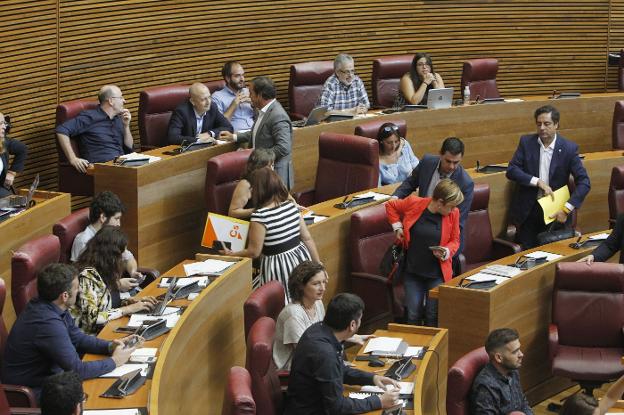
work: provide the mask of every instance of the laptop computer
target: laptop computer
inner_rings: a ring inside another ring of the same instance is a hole
[[[30,187],[28,192],[26,196],[18,195],[11,195],[0,199],[0,209],[13,209],[26,208],[30,207],[31,202],[39,183],[39,174],[37,174],[33,182]]]
[[[319,123],[324,120],[327,116],[327,111],[328,111],[327,107],[321,107],[317,107],[313,108],[308,116],[305,120],[299,120],[292,122],[293,127],[303,127],[308,126],[315,125]]]
[[[449,108],[452,106],[453,92],[453,88],[439,88],[437,89],[432,89],[428,92],[427,107],[430,109]]]

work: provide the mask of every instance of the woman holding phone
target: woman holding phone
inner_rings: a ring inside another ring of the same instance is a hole
[[[460,240],[459,221],[460,214],[457,206],[465,199],[460,189],[451,179],[443,179],[436,185],[431,198],[423,198],[413,195],[403,199],[395,199],[388,201],[386,205],[387,217],[395,232],[397,239],[406,248],[406,262],[402,277],[405,289],[405,300],[407,308],[407,320],[409,324],[419,324],[423,317],[422,306],[426,301],[424,317],[426,326],[437,326],[437,300],[427,298],[428,291],[452,278],[452,258],[459,247]]]

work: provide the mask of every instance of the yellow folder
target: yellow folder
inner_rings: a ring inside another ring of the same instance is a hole
[[[549,224],[555,220],[554,218],[550,218],[550,216],[561,210],[569,199],[570,195],[567,185],[565,185],[554,192],[554,201],[549,194],[537,200],[541,206],[543,210],[544,214],[544,220],[545,224]]]

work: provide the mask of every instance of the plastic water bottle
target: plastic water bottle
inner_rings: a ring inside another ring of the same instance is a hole
[[[463,96],[463,104],[465,105],[469,105],[470,99],[470,90],[469,85],[467,85],[464,87]]]

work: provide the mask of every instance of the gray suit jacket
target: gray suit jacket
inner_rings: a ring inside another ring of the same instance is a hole
[[[275,101],[270,106],[262,118],[258,127],[253,148],[265,148],[273,150],[276,158],[275,165],[275,171],[282,179],[289,190],[294,186],[294,172],[292,162],[292,124],[290,119],[285,111],[279,102]],[[250,131],[237,134],[237,142],[251,142],[252,138],[252,132],[255,127],[255,123]]]

